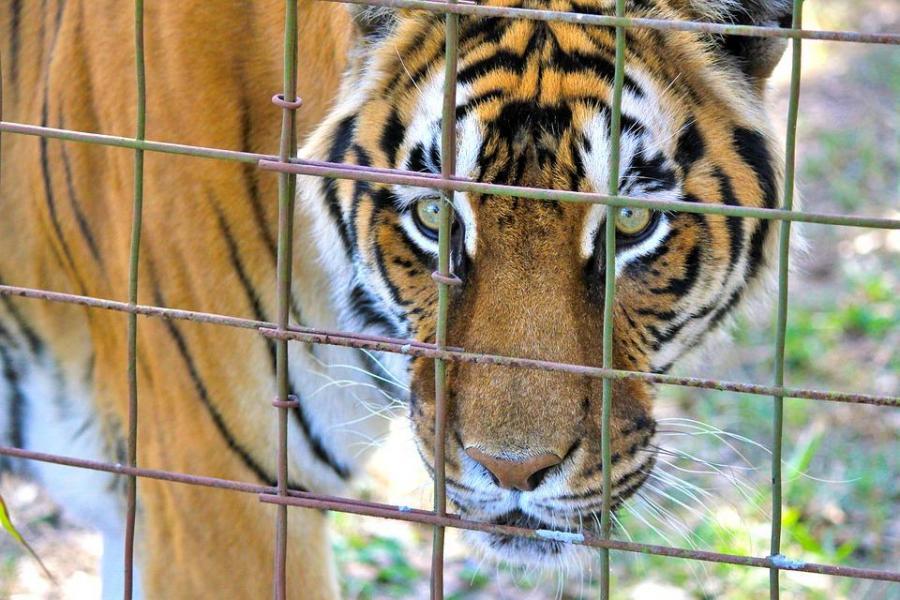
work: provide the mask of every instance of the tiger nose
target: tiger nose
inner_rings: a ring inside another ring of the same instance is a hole
[[[498,485],[507,489],[515,489],[523,491],[531,491],[539,485],[549,470],[563,460],[554,453],[544,453],[519,461],[506,460],[492,456],[474,447],[470,447],[466,449],[466,454],[486,468],[495,479]]]

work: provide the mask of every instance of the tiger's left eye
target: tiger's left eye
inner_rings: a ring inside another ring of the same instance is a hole
[[[415,210],[416,222],[423,234],[433,239],[437,239],[440,225],[440,198],[424,198],[417,201]]]
[[[648,209],[635,207],[622,207],[618,211],[616,218],[616,228],[619,233],[625,236],[632,237],[637,236],[644,232],[651,224],[653,220],[652,212]]]

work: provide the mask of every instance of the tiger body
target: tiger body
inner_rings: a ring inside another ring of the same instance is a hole
[[[614,34],[609,30],[565,23],[461,18],[456,172],[481,182],[606,192]],[[620,189],[631,196],[750,206],[779,206],[781,182],[779,154],[762,103],[764,81],[781,52],[777,42],[733,44],[692,33],[629,29],[627,43]],[[463,284],[451,293],[449,342],[469,350],[600,366],[603,293],[603,207],[456,193],[451,260]],[[449,364],[448,496],[463,515],[488,521],[575,531],[599,512],[600,381],[566,374]],[[298,128],[304,158],[439,173],[443,17],[419,12],[349,11],[341,6],[301,0]],[[301,177],[295,225],[291,322],[432,341],[436,324],[436,243],[428,220],[435,193],[418,188]],[[139,465],[271,485],[275,474],[274,361],[271,345],[254,332],[171,320],[139,320]],[[275,177],[249,165],[147,153],[139,302],[272,321],[275,313]],[[0,283],[121,300],[126,298],[132,190],[131,151],[3,134],[0,187]],[[148,139],[273,154],[281,121],[268,99],[280,89],[282,12],[278,0],[238,2],[159,2],[146,7]],[[123,314],[0,296],[0,437],[5,444],[99,460],[122,461],[127,417],[126,318]],[[617,240],[614,366],[664,373],[723,324],[769,271],[774,227],[753,219],[650,212],[644,227]],[[14,1],[0,10],[4,120],[127,136],[133,134],[135,111],[131,15],[117,1],[78,0],[38,3]],[[405,400],[425,465],[433,461],[434,385],[432,361],[290,344],[291,386],[303,405],[290,416],[290,485],[323,493],[342,494],[363,466],[370,441],[387,432],[382,413],[394,399]],[[139,483],[138,551],[141,592],[148,598],[257,597],[270,593],[274,512],[251,495],[141,479]],[[104,595],[118,596],[124,505],[121,480],[112,475],[30,462],[10,465],[38,476],[65,507],[104,533]],[[652,388],[640,381],[615,382],[612,427],[614,502],[625,501],[652,472]],[[288,586],[292,598],[332,598],[338,595],[323,514],[297,510],[289,518]],[[784,21],[785,1],[656,0],[629,3],[629,15],[761,23]],[[499,558],[542,565],[574,551],[569,546],[479,534],[472,543]],[[613,2],[490,1],[494,4],[610,14]],[[552,464],[516,480],[508,467],[548,457]]]

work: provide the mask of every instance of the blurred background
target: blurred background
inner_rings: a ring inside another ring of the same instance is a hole
[[[657,411],[663,475],[620,512],[615,535],[621,539],[756,556],[768,555],[770,512],[771,399],[763,397],[662,386]],[[783,554],[805,561],[897,570],[900,553],[900,410],[799,400],[785,400]],[[900,387],[900,232],[810,225],[803,228],[810,249],[793,262],[786,357],[787,385],[898,396]],[[805,208],[811,211],[900,218],[900,56],[895,47],[807,41],[803,47],[803,79],[798,134],[798,185]],[[100,536],[70,524],[33,484],[5,477],[0,489],[16,522],[59,581],[53,584],[13,541],[0,535],[0,598],[98,598],[100,582],[96,568],[101,547]],[[345,598],[427,598],[431,537],[429,528],[347,515],[333,515],[335,546]],[[768,571],[625,553],[612,553],[614,597],[639,600],[754,599],[767,595]],[[446,591],[451,599],[532,599],[598,597],[597,572],[591,568],[549,573],[498,566],[471,555],[452,529],[447,539]],[[765,310],[739,320],[726,350],[681,370],[685,374],[769,384],[773,375],[774,311]],[[364,497],[395,504],[431,507],[431,487],[401,418],[392,437],[380,443],[371,479],[363,484]],[[807,28],[900,32],[900,8],[895,0],[811,0],[806,3],[804,24]],[[900,586],[807,574],[782,573],[783,599],[900,599]],[[771,80],[771,111],[780,131],[785,129],[789,75],[789,51]]]

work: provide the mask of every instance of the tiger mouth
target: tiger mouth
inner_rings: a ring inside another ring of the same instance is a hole
[[[487,545],[495,552],[505,554],[508,561],[517,556],[525,556],[534,554],[553,555],[558,555],[562,553],[568,544],[558,540],[530,538],[511,534],[490,532],[487,538]],[[518,528],[576,534],[576,531],[551,524],[518,509],[513,510],[491,520],[492,524],[496,525],[518,527]]]

